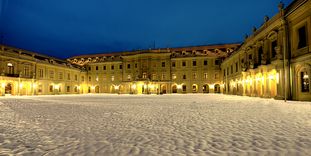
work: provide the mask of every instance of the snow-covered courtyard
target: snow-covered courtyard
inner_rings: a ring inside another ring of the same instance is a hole
[[[287,102],[257,98],[209,94],[185,95],[106,95],[78,95],[56,96],[18,97],[0,97],[0,155],[106,155],[240,155],[311,155],[311,103],[305,102]]]

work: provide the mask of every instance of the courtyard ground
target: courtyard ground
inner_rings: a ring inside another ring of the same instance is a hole
[[[311,155],[311,103],[305,102],[285,102],[267,99],[210,94],[206,95],[201,94],[193,95],[107,95],[78,95],[56,96],[18,97],[0,97],[0,155],[10,154],[15,155],[147,155]]]

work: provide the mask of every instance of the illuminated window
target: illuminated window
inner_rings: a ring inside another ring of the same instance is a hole
[[[204,79],[208,79],[208,73],[204,73]]]
[[[98,82],[99,81],[99,77],[97,75],[96,77],[96,81]]]
[[[111,81],[114,81],[115,79],[115,77],[113,76],[111,76]]]
[[[147,74],[145,73],[143,73],[142,78],[145,79],[147,78]]]
[[[131,75],[128,75],[127,78],[129,80],[131,80]]]
[[[7,65],[8,69],[8,74],[14,74],[14,67],[12,63],[8,63]]]
[[[310,79],[309,81],[309,76],[307,72],[301,72],[301,91],[304,92],[309,92],[310,90],[310,81],[309,83]]]
[[[166,78],[165,74],[162,74],[162,80],[165,80]]]

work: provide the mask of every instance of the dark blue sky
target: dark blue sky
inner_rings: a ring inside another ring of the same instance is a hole
[[[174,47],[200,45],[220,43],[231,43],[242,42],[245,34],[251,32],[253,26],[259,26],[263,23],[264,15],[272,16],[278,11],[277,6],[280,0],[0,0],[0,32],[3,36],[1,42],[5,44],[61,58],[66,58],[71,56],[83,54],[153,48],[155,43],[156,48]],[[283,0],[287,6],[292,0]]]

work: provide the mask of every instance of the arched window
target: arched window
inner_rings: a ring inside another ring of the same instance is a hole
[[[301,77],[301,92],[309,92],[310,90],[310,81],[309,76],[307,72],[301,72],[300,79]]]
[[[8,63],[7,65],[8,69],[8,74],[14,74],[14,67],[12,63]]]

